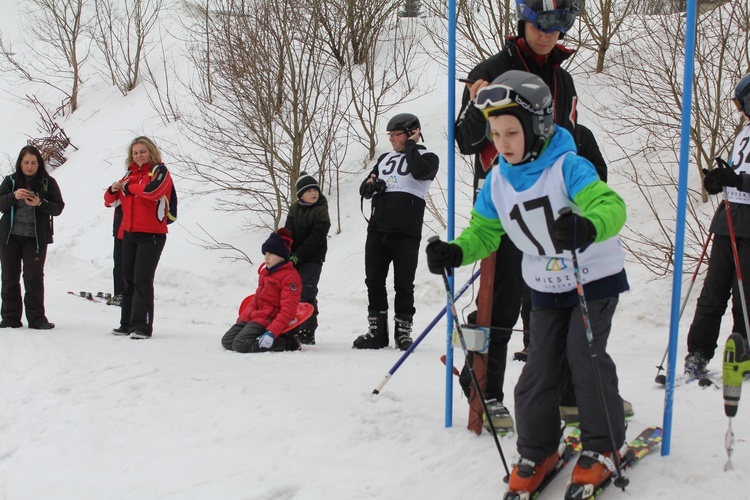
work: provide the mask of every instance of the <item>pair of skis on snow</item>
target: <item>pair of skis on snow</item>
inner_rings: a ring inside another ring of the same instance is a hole
[[[77,293],[70,291],[66,292],[70,295],[79,297],[95,303],[104,302],[108,305],[119,305],[119,302],[115,302],[113,297],[111,293],[99,292],[95,293],[86,291],[81,291]]]
[[[108,300],[113,295],[110,293],[96,292],[96,296],[91,292],[82,291],[77,293],[73,292],[68,292],[68,294],[76,297],[80,297],[89,301],[90,302],[102,302],[98,299]]]
[[[509,491],[505,493],[503,500],[536,500],[542,492],[565,467],[568,463],[573,461],[580,452],[582,447],[579,427],[575,427],[563,441],[563,450],[555,467],[544,479],[537,490],[530,492],[517,492]],[[661,444],[662,438],[662,429],[658,427],[647,427],[636,438],[628,443],[627,451],[621,459],[621,466],[624,471],[631,467]],[[581,485],[573,483],[568,485],[565,495],[565,500],[584,500],[597,498],[612,482],[612,475],[599,485]]]

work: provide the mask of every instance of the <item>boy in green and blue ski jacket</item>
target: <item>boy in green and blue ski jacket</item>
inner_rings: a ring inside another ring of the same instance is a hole
[[[625,442],[624,411],[614,362],[606,352],[606,345],[619,295],[629,288],[624,266],[624,252],[617,236],[627,217],[623,199],[599,178],[593,164],[576,154],[576,146],[570,132],[553,124],[551,91],[536,74],[509,70],[479,92],[475,105],[487,115],[493,141],[499,152],[497,165],[490,171],[473,207],[470,225],[451,243],[436,241],[427,246],[428,264],[433,273],[443,273],[444,269],[469,264],[485,258],[498,248],[501,238],[509,237],[523,254],[522,274],[532,293],[531,332],[528,359],[515,389],[515,409],[520,457],[510,477],[509,488],[513,491],[533,492],[557,462],[561,435],[559,405],[564,382],[563,361],[567,357],[578,403],[584,454],[573,472],[572,482],[598,485],[612,474],[604,464],[612,465],[612,445],[597,390],[572,260],[572,250],[576,250],[593,338],[593,348],[602,381],[604,396],[618,450]]]

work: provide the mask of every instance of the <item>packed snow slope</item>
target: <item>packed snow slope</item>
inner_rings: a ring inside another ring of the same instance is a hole
[[[238,302],[256,288],[260,249],[268,231],[241,232],[242,219],[215,210],[215,198],[183,196],[156,275],[155,337],[145,342],[109,335],[119,321],[119,309],[69,295],[67,291],[111,291],[112,212],[102,205],[103,190],[123,173],[126,146],[135,135],[146,134],[164,145],[177,143],[178,128],[161,123],[141,86],[124,98],[117,90],[92,77],[82,91],[80,110],[59,122],[78,149],[68,149],[68,162],[51,172],[60,184],[67,206],[55,223],[55,243],[50,246],[46,268],[46,301],[48,316],[58,327],[44,332],[22,328],[0,332],[0,499],[498,499],[505,489],[503,464],[490,435],[476,436],[465,429],[468,406],[455,386],[450,395],[452,426],[446,427],[446,374],[439,359],[446,349],[446,325],[442,320],[395,374],[379,396],[371,391],[403,353],[391,347],[374,352],[351,350],[352,340],[366,329],[366,293],[364,283],[365,222],[359,210],[357,187],[369,166],[353,158],[341,186],[341,233],[332,232],[320,286],[320,326],[317,345],[292,353],[242,355],[222,350],[219,338],[236,319]],[[646,499],[749,498],[750,402],[742,401],[733,424],[737,438],[733,459],[735,471],[724,473],[726,427],[721,390],[686,383],[675,390],[671,456],[654,455],[627,473],[632,481],[625,494],[611,489],[604,496]],[[655,368],[667,345],[671,282],[654,278],[635,262],[627,263],[632,290],[621,297],[610,341],[610,352],[618,364],[621,392],[636,408],[627,435],[632,438],[645,426],[662,424],[665,392],[654,384]],[[4,176],[28,137],[38,136],[36,112],[20,99],[31,90],[5,74],[0,95],[0,147]],[[402,109],[419,113],[431,147],[446,164],[446,78],[442,74],[433,93]],[[419,334],[446,304],[440,278],[429,273],[422,257],[417,274],[415,335]],[[199,225],[248,253],[256,263],[228,262],[222,252],[206,250],[199,243]],[[652,220],[637,210],[641,198],[614,172],[610,181],[632,207],[628,224],[647,226]],[[20,37],[18,0],[4,0],[0,6],[0,27],[5,37]],[[513,387],[524,365],[509,361],[505,403],[513,410]],[[547,490],[545,497],[561,499],[571,466]],[[695,305],[692,298],[683,317],[678,358],[685,356],[684,337]],[[509,463],[515,456],[515,436],[499,440]],[[457,303],[462,315],[470,312],[475,289]],[[180,165],[171,166],[179,189],[194,189],[180,179]],[[580,87],[590,94],[600,92],[594,77]],[[459,270],[456,282],[460,287],[473,272],[468,268]],[[431,217],[426,224],[425,241],[439,226]],[[521,335],[512,336],[510,353],[522,348]],[[716,373],[722,368],[718,356],[709,366]],[[440,186],[447,186],[445,168],[439,173]],[[388,151],[384,139],[377,152]]]

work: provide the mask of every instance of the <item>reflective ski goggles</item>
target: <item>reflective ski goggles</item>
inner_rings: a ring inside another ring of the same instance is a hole
[[[492,84],[481,88],[476,97],[474,106],[482,112],[486,119],[493,115],[496,111],[509,107],[516,106],[520,106],[532,114],[545,115],[545,110],[535,110],[532,104],[523,97],[515,92],[512,88],[502,84]]]
[[[550,33],[558,31],[564,34],[573,26],[576,17],[579,11],[573,7],[571,10],[559,10],[536,12],[524,3],[519,4],[519,12],[521,19],[531,23],[536,29],[545,33]]]

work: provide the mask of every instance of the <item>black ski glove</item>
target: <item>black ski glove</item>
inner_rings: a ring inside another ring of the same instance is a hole
[[[427,259],[428,267],[431,273],[436,274],[443,274],[443,271],[447,269],[449,275],[451,269],[461,265],[463,258],[463,253],[461,248],[457,245],[444,242],[438,239],[429,243],[426,248]]]
[[[376,194],[383,194],[385,191],[387,186],[383,179],[378,178],[371,182],[366,182],[363,189],[362,196],[366,199],[370,199]]]
[[[594,242],[596,235],[596,230],[592,222],[588,219],[571,212],[567,212],[554,221],[552,231],[554,237],[558,244],[562,249],[569,250],[580,249],[585,247]]]
[[[742,184],[741,176],[734,171],[729,165],[722,161],[719,166],[711,170],[703,169],[704,177],[703,186],[709,194],[718,194],[722,192],[724,186],[738,188],[740,188]]]

